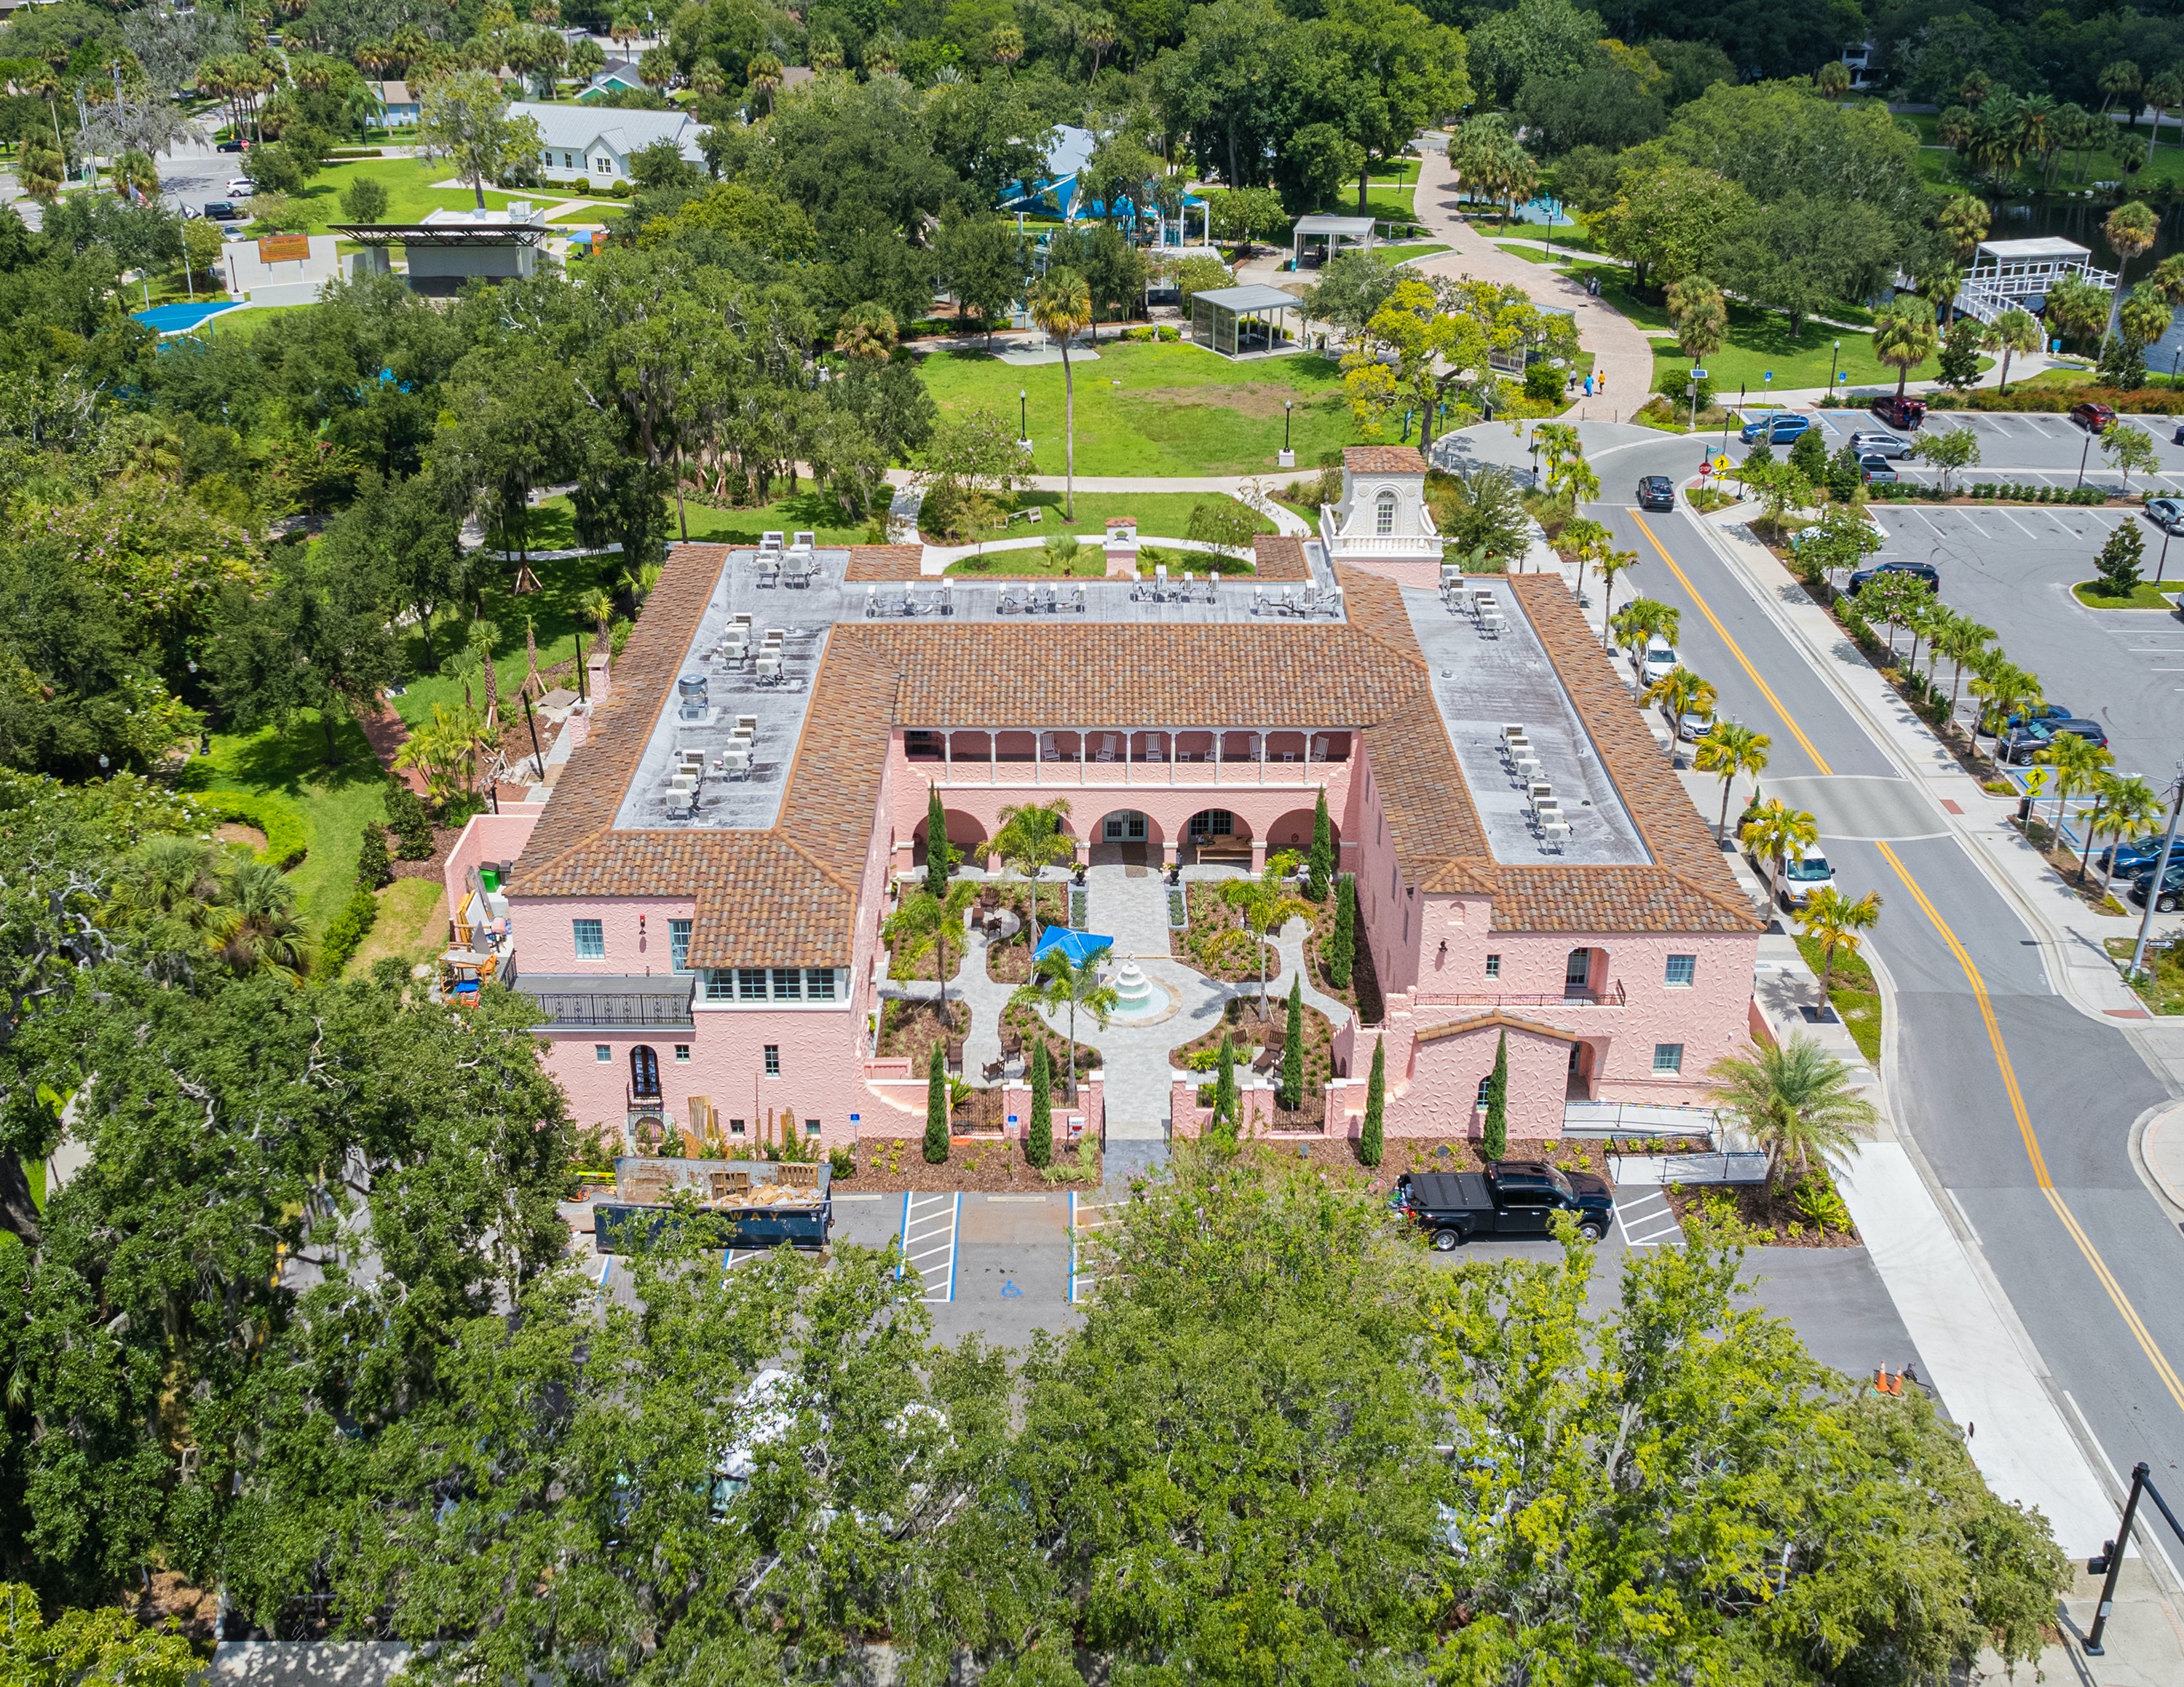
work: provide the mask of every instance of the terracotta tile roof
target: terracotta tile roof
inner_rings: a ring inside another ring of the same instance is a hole
[[[923,547],[918,543],[851,546],[844,578],[850,582],[878,582],[921,579]]]
[[[697,903],[692,965],[850,965],[857,899],[894,726],[1113,727],[1238,723],[1361,728],[1405,879],[1427,893],[1491,895],[1496,927],[1517,930],[1756,930],[1757,923],[1718,850],[1557,579],[1521,576],[1511,581],[1657,863],[1648,867],[1506,866],[1495,861],[1440,719],[1398,589],[1381,576],[1341,568],[1351,623],[1098,626],[839,625],[830,634],[775,829],[616,831],[614,820],[727,555],[725,547],[675,546],[594,720],[515,869],[512,895],[694,896]]]
[[[1731,916],[1737,929],[1758,929],[1748,901],[1702,819],[1633,703],[1561,579],[1552,575],[1522,574],[1509,577],[1511,587],[1540,637],[1656,865],[1675,874],[1691,896],[1718,905]]]
[[[1406,474],[1425,474],[1427,464],[1419,450],[1407,446],[1368,445],[1343,448],[1343,466],[1354,473]]]
[[[1254,559],[1256,577],[1262,580],[1281,582],[1302,582],[1311,578],[1303,540],[1294,537],[1260,535],[1253,542]]]

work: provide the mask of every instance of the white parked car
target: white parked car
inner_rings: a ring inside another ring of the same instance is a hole
[[[229,198],[247,198],[254,195],[255,187],[254,181],[246,176],[230,179],[226,185],[225,192]]]
[[[1663,636],[1656,634],[1648,642],[1641,660],[1641,676],[1643,685],[1650,686],[1665,678],[1679,664],[1678,654],[1673,645]]]

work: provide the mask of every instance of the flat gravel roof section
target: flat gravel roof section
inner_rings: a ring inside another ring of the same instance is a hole
[[[1405,587],[1401,594],[1417,642],[1428,665],[1432,694],[1496,860],[1505,865],[1646,866],[1653,860],[1515,592],[1496,587],[1505,623],[1497,637],[1482,632],[1468,615],[1453,612],[1432,587]],[[1501,746],[1503,724],[1522,722],[1572,829],[1557,849],[1535,836],[1526,792],[1504,764]]]

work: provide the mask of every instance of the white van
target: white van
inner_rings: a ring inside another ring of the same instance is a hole
[[[1811,844],[1785,860],[1780,882],[1769,883],[1771,894],[1782,907],[1793,911],[1805,907],[1815,890],[1835,888],[1835,875],[1831,866],[1818,844]],[[1762,877],[1772,881],[1775,870],[1775,860],[1770,855],[1759,863]]]

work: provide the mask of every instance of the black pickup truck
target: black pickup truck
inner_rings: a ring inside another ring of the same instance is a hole
[[[1593,1174],[1566,1172],[1540,1161],[1504,1161],[1478,1173],[1407,1173],[1398,1178],[1391,1206],[1426,1233],[1435,1250],[1448,1251],[1475,1238],[1546,1238],[1552,1235],[1554,1215],[1565,1211],[1574,1214],[1580,1233],[1592,1240],[1605,1235],[1613,1213],[1612,1190],[1605,1179]]]

